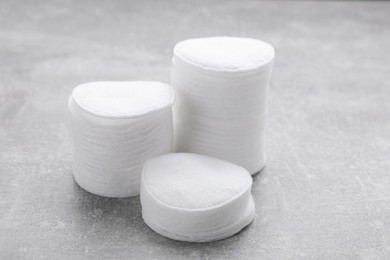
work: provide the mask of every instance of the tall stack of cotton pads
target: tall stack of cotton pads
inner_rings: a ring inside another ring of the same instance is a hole
[[[268,85],[274,57],[274,50],[272,46],[259,40],[244,38],[222,37],[194,39],[179,42],[174,49],[172,84],[176,92],[176,101],[174,107],[175,141],[175,152],[187,152],[203,154],[226,160],[244,167],[252,174],[261,170],[265,165],[264,134],[266,111],[266,101]]]
[[[176,153],[164,155],[149,160],[144,164],[141,185],[141,193],[142,215],[145,222],[155,231],[164,236],[177,240],[196,242],[204,242],[222,239],[233,235],[252,222],[254,215],[254,204],[251,192],[252,179],[247,171],[242,167],[217,159],[201,155]]]
[[[171,152],[173,143],[172,105],[174,98],[173,89],[168,85],[156,82],[93,82],[78,86],[73,91],[69,101],[74,149],[73,154],[74,161],[73,169],[75,181],[83,188],[92,193],[109,197],[125,197],[139,194],[142,165],[146,159]]]

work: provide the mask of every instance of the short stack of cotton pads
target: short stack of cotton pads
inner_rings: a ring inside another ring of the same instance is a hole
[[[261,170],[265,164],[264,133],[266,114],[266,101],[268,85],[274,57],[274,50],[272,46],[259,40],[244,38],[222,37],[195,39],[179,42],[174,49],[172,84],[176,92],[177,99],[174,108],[175,140],[175,151],[180,152],[187,152],[203,154],[229,161],[244,167],[252,174]]]
[[[238,232],[253,221],[255,211],[253,199],[251,193],[252,178],[244,168],[218,159],[196,154],[175,153],[160,156],[149,160],[144,164],[141,183],[141,192],[140,196],[142,207],[142,216],[147,225],[159,234],[176,240],[196,242],[204,242],[222,239],[230,236]]]
[[[174,98],[173,89],[168,85],[157,82],[93,82],[78,86],[73,91],[69,101],[74,150],[73,154],[74,160],[73,171],[76,182],[83,188],[92,193],[109,197],[125,197],[139,194],[142,165],[146,159],[171,152],[173,141],[172,105]]]

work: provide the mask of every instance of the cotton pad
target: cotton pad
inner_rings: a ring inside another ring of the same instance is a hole
[[[265,165],[265,153],[264,134],[266,119],[268,86],[274,58],[274,48],[269,44],[255,39],[228,37],[214,37],[186,40],[178,43],[174,49],[172,77],[171,81],[176,93],[176,101],[174,106],[175,144],[175,151],[203,154],[222,159],[244,167],[252,174],[259,172]]]
[[[80,85],[74,89],[69,100],[69,107],[73,140],[73,172],[75,181],[85,190],[98,195],[110,197],[127,197],[139,194],[139,189],[142,165],[146,159],[163,154],[171,152],[173,143],[172,105],[174,100],[174,92],[170,86],[159,82],[143,82],[93,82]]]
[[[177,240],[195,242],[207,242],[226,238],[235,234],[253,221],[255,209],[251,191],[252,179],[247,171],[243,168],[225,161],[197,154],[181,153],[172,153],[149,159],[144,163],[141,184],[141,192],[142,216],[148,226],[161,235]]]
[[[241,72],[259,69],[263,66],[268,64],[274,59],[274,49],[270,44],[254,39],[248,38],[226,37],[211,37],[209,38],[202,38],[186,40],[178,43],[174,49],[175,58],[179,58],[189,64],[205,69],[213,70],[221,72]]]

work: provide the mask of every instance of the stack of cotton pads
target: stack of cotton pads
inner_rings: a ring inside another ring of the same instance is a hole
[[[187,152],[203,154],[222,159],[243,166],[252,174],[261,170],[265,165],[264,134],[266,111],[266,101],[269,79],[274,57],[274,50],[272,46],[262,41],[245,38],[220,37],[186,40],[177,44],[174,49],[172,84],[176,92],[176,101],[174,107],[175,141],[175,152]]]
[[[252,221],[254,217],[254,204],[251,192],[252,179],[247,171],[243,168],[221,160],[201,155],[176,153],[164,155],[149,160],[144,164],[141,185],[141,193],[142,215],[144,220],[153,230],[162,235],[177,240],[199,242],[213,241],[228,237],[238,232]]]
[[[146,159],[171,152],[173,143],[172,104],[174,100],[174,92],[169,85],[156,82],[93,82],[78,86],[73,91],[69,101],[74,149],[73,155],[74,159],[73,171],[76,182],[83,188],[92,193],[109,197],[127,197],[139,194],[142,165]]]
[[[188,40],[178,43],[174,49],[172,77],[172,86],[157,82],[91,82],[74,88],[69,100],[70,119],[73,136],[73,172],[75,181],[85,190],[98,195],[110,197],[127,197],[140,194],[143,219],[149,227],[161,235],[177,240],[195,242],[203,242],[219,240],[235,234],[253,221],[255,214],[254,202],[251,193],[252,180],[251,175],[261,170],[265,166],[264,133],[266,120],[268,83],[274,59],[274,50],[272,46],[261,41],[247,38],[216,37]],[[174,111],[172,116],[172,108],[175,97]],[[173,145],[178,153],[173,153]]]

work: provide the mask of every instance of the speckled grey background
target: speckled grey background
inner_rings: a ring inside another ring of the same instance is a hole
[[[390,259],[390,3],[380,2],[209,1],[76,1],[24,1],[2,0],[0,4],[0,258],[60,259],[96,258],[101,259],[140,258],[197,258],[224,259],[228,258],[309,259]],[[265,40],[275,46],[277,54],[269,96],[268,147],[268,163],[266,169],[254,179],[253,190],[257,211],[254,223],[234,237],[216,243],[196,244],[175,242],[155,234],[142,222],[139,198],[119,199],[102,198],[83,191],[73,182],[71,167],[71,144],[66,125],[66,102],[72,88],[86,81],[147,79],[169,82],[172,47],[176,42],[188,38],[215,35],[248,36]]]

